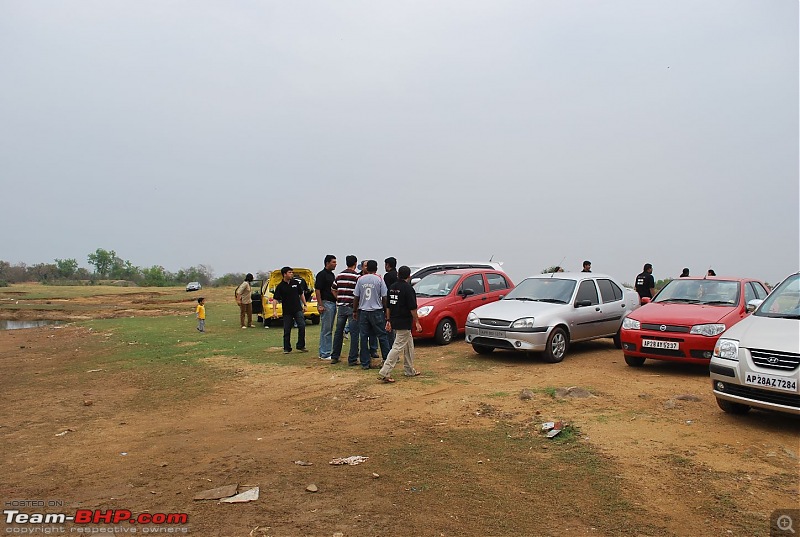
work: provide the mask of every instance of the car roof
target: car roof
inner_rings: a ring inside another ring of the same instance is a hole
[[[604,278],[614,280],[616,281],[614,277],[603,273],[598,273],[594,272],[590,273],[578,272],[559,272],[555,273],[536,274],[529,276],[524,279],[537,278],[556,278],[578,280],[589,277],[596,278]]]
[[[688,280],[701,281],[705,280],[710,281],[736,281],[740,282],[755,281],[761,281],[754,278],[731,277],[721,276],[695,276],[693,277],[683,277],[673,278],[673,280]]]
[[[486,268],[474,267],[472,268],[466,268],[450,269],[439,271],[426,275],[425,277],[429,276],[433,274],[448,274],[461,275],[475,273],[498,273],[503,272],[493,268]]]

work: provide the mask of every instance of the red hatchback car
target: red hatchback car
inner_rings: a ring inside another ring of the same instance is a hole
[[[435,338],[436,342],[442,345],[450,343],[456,335],[465,331],[466,320],[470,311],[479,306],[497,301],[515,287],[513,283],[505,272],[486,269],[474,269],[455,269],[429,274],[416,283],[414,287],[417,295],[418,311],[422,332],[412,332],[415,338]]]
[[[766,298],[768,291],[764,283],[751,279],[710,277],[706,278],[681,278],[670,281],[650,302],[630,313],[623,321],[620,336],[625,362],[631,366],[641,366],[647,358],[702,364],[709,364],[718,336],[749,314],[748,303],[752,300]]]

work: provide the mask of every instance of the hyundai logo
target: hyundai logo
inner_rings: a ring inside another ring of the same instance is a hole
[[[767,359],[768,363],[773,364],[773,365],[778,363],[779,362],[779,358],[774,356],[771,356]]]
[[[666,325],[662,325],[658,328],[663,332],[666,331],[667,327]]]

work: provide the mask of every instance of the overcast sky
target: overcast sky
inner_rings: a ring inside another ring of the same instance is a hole
[[[800,266],[798,150],[798,4],[797,0],[413,1],[164,1],[0,1],[0,260],[31,264],[73,257],[88,269],[87,255],[102,247],[139,266],[161,265],[172,272],[204,263],[216,273],[265,271],[285,265],[321,268],[324,254],[364,258],[396,257],[400,262],[499,260],[515,281],[555,264],[579,271],[583,259],[592,260],[594,270],[631,283],[645,262],[652,262],[656,278],[677,277],[684,265],[697,275],[712,266],[719,275],[752,276],[775,283]]]

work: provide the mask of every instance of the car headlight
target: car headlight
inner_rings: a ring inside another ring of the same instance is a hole
[[[717,342],[714,349],[714,356],[717,357],[730,360],[738,361],[739,346],[739,342],[736,340],[721,338]]]
[[[716,336],[720,334],[725,331],[726,327],[724,324],[703,324],[692,326],[690,330],[690,334],[697,334],[707,336]]]
[[[534,318],[530,317],[526,318],[522,318],[517,320],[512,323],[512,328],[522,329],[529,328],[534,328]]]
[[[430,314],[434,307],[430,305],[426,306],[424,306],[418,309],[417,312],[419,318],[425,317]]]
[[[623,319],[622,328],[629,330],[638,330],[642,327],[640,321],[627,317]]]
[[[479,319],[478,315],[473,312],[469,312],[467,319],[467,322],[478,323],[479,323]]]

